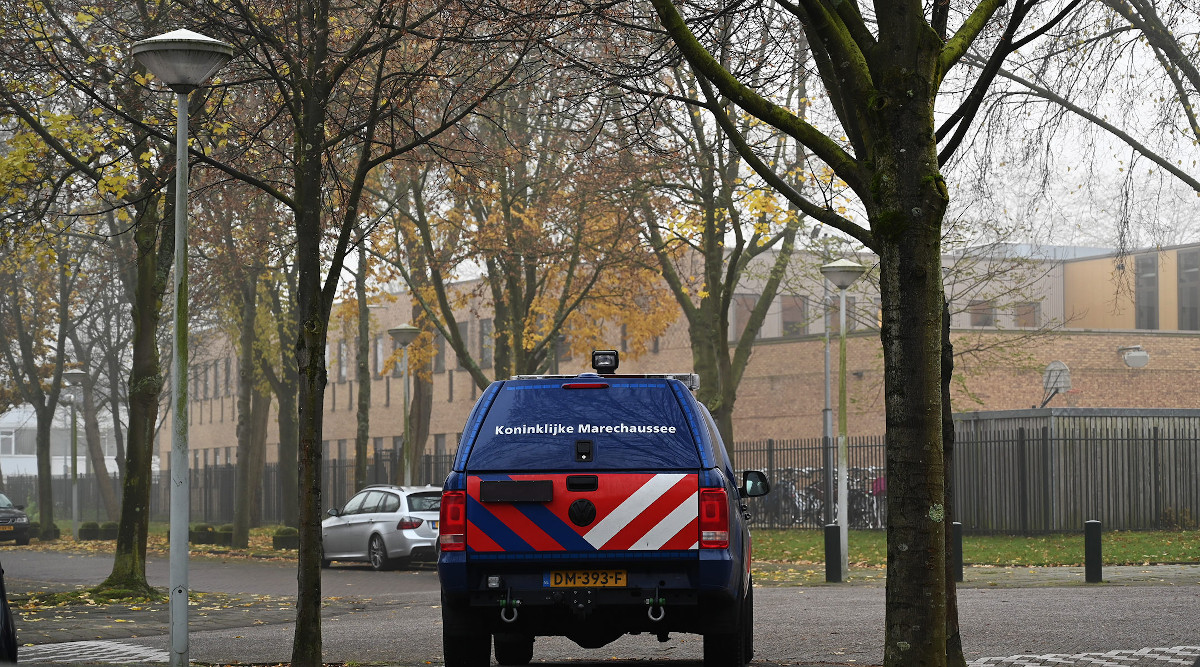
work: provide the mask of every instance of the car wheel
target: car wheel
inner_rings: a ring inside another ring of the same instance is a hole
[[[532,659],[533,651],[534,637],[522,635],[498,634],[494,636],[495,655],[497,661],[500,665],[511,666],[519,666],[528,665]]]
[[[322,556],[320,561],[320,565],[321,569],[328,569],[331,565],[331,560],[324,557],[324,552],[322,546]]]
[[[387,550],[382,538],[378,535],[374,535],[369,539],[368,550],[368,559],[373,569],[377,571],[382,571],[392,569],[393,562],[387,555]]]
[[[748,591],[742,618],[743,629],[742,633],[743,639],[743,660],[746,665],[752,661],[754,653],[754,624],[753,620],[754,616],[753,599],[753,585],[752,582]]]
[[[442,598],[443,640],[443,655],[446,667],[489,667],[490,661],[491,635],[486,632],[480,632],[468,613],[446,604],[444,594]]]
[[[752,614],[747,603],[749,596],[743,599],[732,625],[732,632],[711,632],[703,634],[703,663],[705,667],[744,667],[747,663],[747,652],[748,644],[747,633],[753,630],[747,626],[752,622]]]
[[[16,545],[21,546],[26,546],[30,544],[30,538],[28,534],[16,538]]]

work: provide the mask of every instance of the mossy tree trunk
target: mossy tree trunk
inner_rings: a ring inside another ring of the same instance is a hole
[[[804,213],[860,242],[879,257],[887,437],[888,519],[888,576],[886,592],[884,660],[888,667],[962,664],[952,577],[947,576],[948,485],[943,437],[943,292],[940,251],[942,224],[949,197],[939,166],[959,144],[961,132],[973,119],[978,98],[971,95],[947,128],[936,128],[934,104],[947,72],[979,39],[1002,4],[999,0],[978,0],[953,17],[959,23],[952,34],[946,30],[949,4],[933,3],[930,20],[919,0],[880,0],[872,4],[872,20],[868,24],[855,0],[803,0],[787,8],[802,27],[827,98],[840,123],[837,135],[828,135],[735,76],[702,45],[671,0],[652,0],[660,21],[691,66],[739,108],[804,145],[848,186],[866,211],[869,224],[864,227],[827,202],[815,202],[804,196],[793,177],[763,160],[735,129],[725,106],[705,104],[755,172]],[[994,51],[997,64],[1015,48],[1013,36],[1033,3],[1017,1]],[[976,92],[986,90],[997,68],[986,69],[975,83]],[[938,133],[952,138],[939,155]]]
[[[164,381],[157,343],[157,335],[161,320],[162,298],[165,292],[173,257],[174,239],[173,204],[164,208],[161,217],[155,204],[162,200],[152,197],[141,211],[133,233],[137,254],[132,283],[133,350],[129,386],[129,426],[127,434],[125,474],[123,479],[122,504],[112,572],[99,587],[129,591],[141,595],[157,594],[147,581],[145,571],[152,461],[159,405]]]

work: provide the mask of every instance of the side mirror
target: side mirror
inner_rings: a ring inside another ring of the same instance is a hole
[[[339,509],[335,507],[336,508],[330,508],[327,512],[328,515],[332,517],[336,517],[340,515],[340,513]]]
[[[741,494],[745,497],[754,497],[766,495],[770,490],[770,484],[766,476],[763,472],[754,470],[748,470],[743,473],[743,480]]]
[[[22,504],[17,504],[19,505],[14,505],[15,509],[20,510],[25,510],[26,505]]]

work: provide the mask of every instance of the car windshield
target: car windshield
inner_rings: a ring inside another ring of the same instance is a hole
[[[0,494],[0,508],[10,508],[14,507],[13,503],[9,499],[8,497],[3,494]]]
[[[435,512],[440,510],[441,492],[424,492],[408,495],[408,500],[410,511],[420,512],[425,511]]]

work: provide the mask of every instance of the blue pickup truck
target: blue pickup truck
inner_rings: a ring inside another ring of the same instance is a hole
[[[448,667],[484,667],[489,664],[493,639],[496,659],[500,665],[525,665],[532,659],[535,636],[565,636],[585,648],[599,648],[628,633],[651,633],[664,642],[671,631],[702,634],[705,666],[743,667],[753,652],[753,609],[749,535],[743,498],[765,494],[769,489],[763,473],[749,470],[738,480],[710,413],[694,397],[695,375],[616,375],[616,352],[593,352],[595,372],[572,376],[522,376],[493,383],[473,406],[441,502],[438,572],[441,581],[444,655]]]

